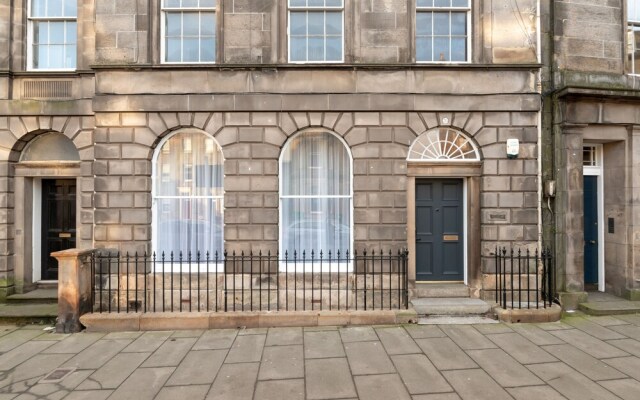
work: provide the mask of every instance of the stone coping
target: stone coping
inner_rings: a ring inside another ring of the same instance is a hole
[[[406,310],[346,311],[330,311],[236,312],[193,312],[173,313],[169,312],[149,313],[89,313],[80,317],[80,321],[89,332],[180,330],[235,328],[301,327],[320,326],[379,325],[409,324],[417,322],[417,314],[414,309]]]
[[[504,309],[498,306],[493,306],[493,311],[498,318],[498,321],[510,323],[533,323],[556,322],[560,320],[562,315],[562,308],[554,303],[552,306],[545,308],[533,309]]]

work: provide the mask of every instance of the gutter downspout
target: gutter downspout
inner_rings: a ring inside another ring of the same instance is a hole
[[[542,94],[543,90],[542,81],[542,67],[538,68],[536,88],[541,100],[538,114],[537,129],[537,146],[538,152],[537,156],[538,160],[537,170],[538,188],[538,200],[537,204],[538,220],[538,247],[542,252],[543,238],[543,218],[542,214],[543,192],[543,188],[542,157],[542,149],[543,145],[542,140],[542,115],[544,111],[543,105],[544,101]],[[542,45],[541,22],[541,0],[537,0],[537,15],[536,20],[537,42],[537,60],[539,64],[542,64]]]

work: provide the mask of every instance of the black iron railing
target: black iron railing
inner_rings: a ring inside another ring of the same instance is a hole
[[[497,248],[495,254],[496,278],[494,291],[496,302],[503,308],[519,309],[546,308],[552,305],[556,296],[555,285],[555,273],[552,254],[547,248],[540,253],[537,249],[533,252],[528,249],[524,251],[504,248]]]
[[[321,252],[249,253],[202,254],[198,253],[122,254],[112,254],[96,251],[91,258],[94,312],[195,312],[260,311],[360,310],[403,309],[408,308],[408,254],[405,249],[395,252]]]

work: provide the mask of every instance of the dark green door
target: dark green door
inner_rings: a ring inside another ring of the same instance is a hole
[[[416,277],[417,281],[460,281],[464,280],[463,194],[463,181],[459,179],[434,179],[430,180],[418,180],[416,184]]]
[[[598,197],[597,182],[597,176],[584,176],[584,283],[589,285],[598,283],[598,213],[597,199]]]
[[[50,179],[42,181],[42,243],[41,280],[58,280],[58,264],[56,259],[50,256],[50,253],[76,247],[76,179]]]

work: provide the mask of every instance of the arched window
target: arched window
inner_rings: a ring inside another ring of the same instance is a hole
[[[223,156],[220,148],[213,138],[203,132],[195,131],[181,131],[164,139],[159,145],[154,158],[154,186],[153,191],[154,229],[154,251],[168,254],[172,251],[176,254],[181,251],[186,256],[189,251],[195,259],[198,250],[203,260],[207,252],[213,257],[216,251],[221,254],[223,247]]]
[[[441,127],[429,130],[418,137],[411,146],[408,157],[408,161],[480,161],[480,156],[478,150],[469,137],[463,133],[453,129]]]
[[[350,153],[342,139],[327,131],[305,131],[292,138],[284,147],[280,162],[280,210],[281,214],[280,225],[280,245],[282,253],[288,250],[290,257],[295,249],[300,255],[305,250],[308,258],[312,249],[317,255],[321,249],[326,256],[330,250],[334,255],[338,250],[343,254],[351,248],[352,212],[352,162]]]

